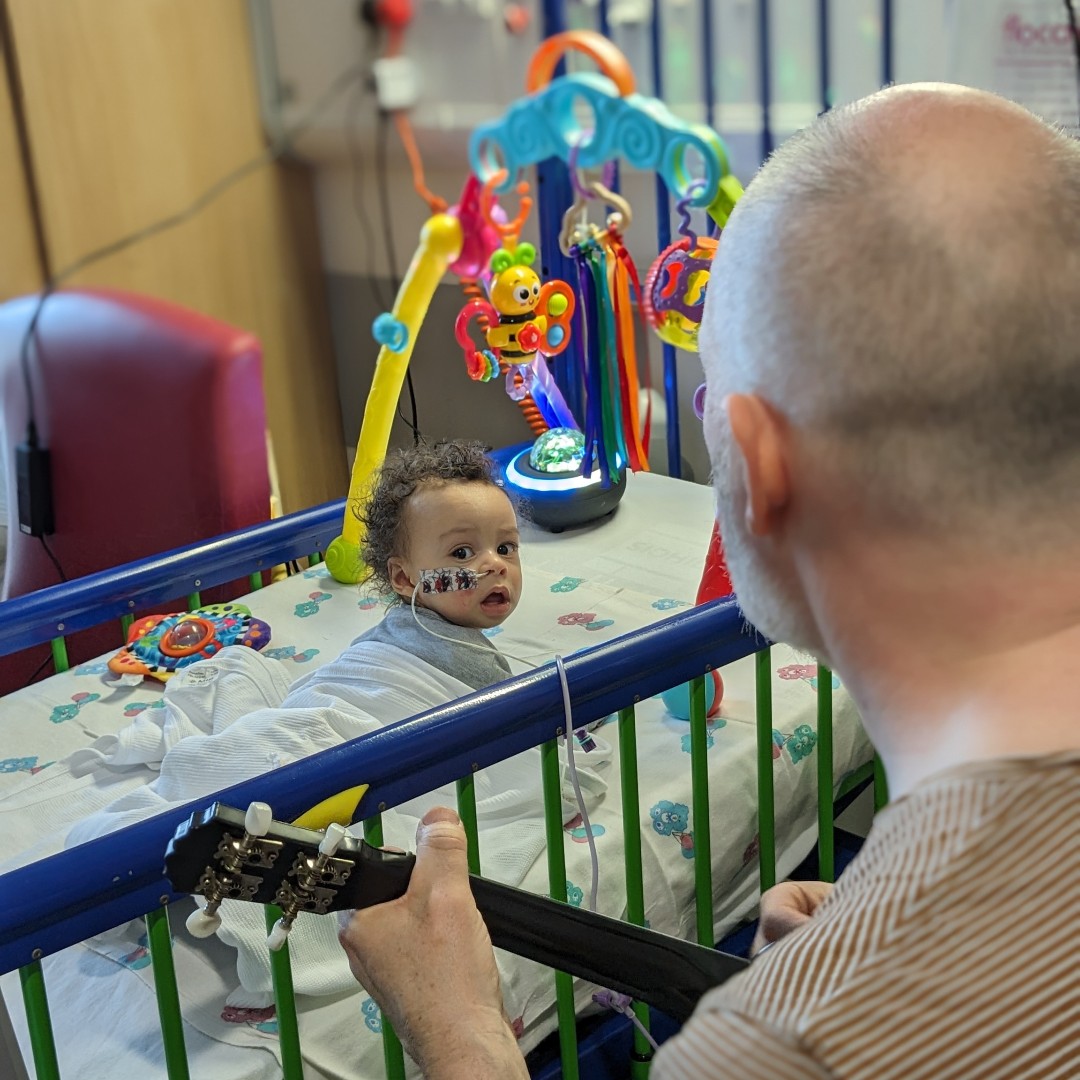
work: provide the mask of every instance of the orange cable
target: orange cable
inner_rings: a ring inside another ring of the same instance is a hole
[[[445,200],[431,192],[426,186],[423,163],[415,138],[412,126],[407,114],[404,110],[397,110],[392,114],[395,126],[409,162],[412,174],[414,189],[427,205],[432,214],[444,213],[449,205]]]

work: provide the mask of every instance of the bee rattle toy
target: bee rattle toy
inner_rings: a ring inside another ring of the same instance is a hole
[[[575,307],[575,296],[568,283],[557,279],[542,284],[533,266],[537,252],[531,243],[516,243],[516,233],[531,202],[523,197],[522,212],[510,226],[496,224],[504,238],[504,246],[495,252],[490,259],[487,285],[488,299],[475,297],[461,309],[455,323],[455,338],[464,351],[468,373],[474,380],[486,382],[498,375],[500,360],[514,367],[532,364],[539,353],[549,357],[559,355],[570,341],[570,323]],[[478,320],[487,348],[477,349],[471,334],[471,324]],[[490,198],[490,183],[484,194]]]

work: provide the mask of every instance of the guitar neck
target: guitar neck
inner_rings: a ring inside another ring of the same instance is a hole
[[[745,959],[687,942],[536,894],[473,875],[469,876],[472,893],[495,946],[653,1006],[676,1021],[685,1022],[704,993],[749,966]],[[342,892],[352,907],[367,907],[405,894],[416,856],[389,853],[361,843],[358,855],[361,870]]]
[[[279,822],[251,836],[245,832],[245,814],[217,803],[179,827],[165,855],[166,873],[176,890],[201,894],[215,907],[222,899],[278,904],[291,918],[301,911],[323,913],[367,907],[397,899],[407,892],[416,856],[379,849],[349,836],[340,837],[332,854],[320,855],[321,834]],[[679,1022],[687,1020],[703,993],[746,968],[748,961],[473,875],[470,887],[494,946],[653,1006]]]
[[[651,1005],[680,1023],[688,1019],[702,994],[748,967],[745,959],[717,951],[481,878],[470,878],[475,900],[495,946]]]

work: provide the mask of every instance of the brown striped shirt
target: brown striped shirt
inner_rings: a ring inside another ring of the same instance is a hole
[[[769,950],[744,974],[704,996],[689,1025],[658,1052],[652,1080],[1002,1080],[1080,1077],[1080,751],[1045,757],[973,764],[937,775],[879,814],[865,845],[813,919]]]

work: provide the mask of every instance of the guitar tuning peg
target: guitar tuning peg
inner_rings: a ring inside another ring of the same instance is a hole
[[[267,938],[267,943],[269,950],[275,952],[280,950],[285,943],[291,928],[291,922],[287,923],[283,917],[275,923]]]
[[[185,924],[187,931],[196,938],[207,938],[213,935],[221,925],[221,918],[216,911],[216,906],[211,911],[209,903],[206,908],[198,908],[189,915]]]
[[[321,855],[330,856],[334,855],[343,840],[347,834],[345,828],[339,824],[335,823],[331,823],[327,828],[323,838],[319,846],[319,852]]]
[[[253,801],[248,807],[245,816],[245,829],[249,836],[256,837],[263,837],[269,830],[273,820],[272,810],[269,805],[263,802]]]

